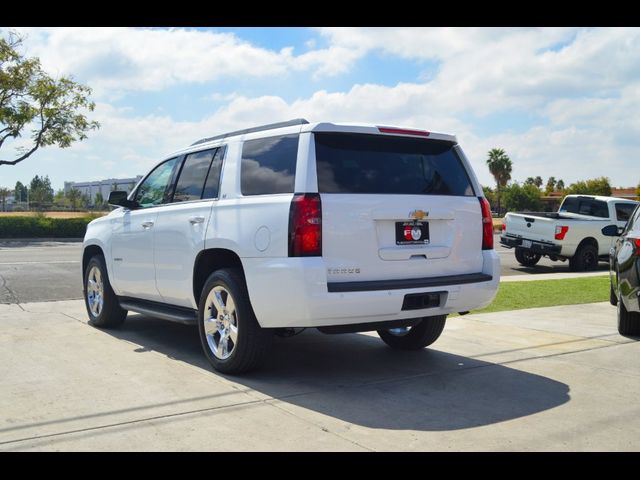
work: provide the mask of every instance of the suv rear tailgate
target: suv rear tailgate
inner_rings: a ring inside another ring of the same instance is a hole
[[[327,282],[348,282],[439,277],[482,272],[483,266],[482,243],[482,217],[480,203],[473,190],[469,176],[455,150],[453,142],[400,136],[339,133],[315,133],[316,159],[318,186],[322,201],[323,257],[327,270]]]

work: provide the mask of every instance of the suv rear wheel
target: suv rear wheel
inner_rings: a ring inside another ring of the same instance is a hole
[[[245,282],[241,272],[237,269],[221,269],[211,274],[204,285],[199,303],[198,324],[202,346],[206,356],[214,368],[222,373],[235,374],[246,372],[258,366],[265,358],[273,339],[273,332],[260,328],[250,303]]]
[[[427,347],[438,339],[444,328],[447,315],[445,315],[430,317],[423,317],[419,323],[412,327],[407,327],[382,330],[378,330],[377,333],[384,342],[392,348],[404,350],[418,350]]]

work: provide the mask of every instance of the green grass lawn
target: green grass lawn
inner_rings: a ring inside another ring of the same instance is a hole
[[[483,313],[539,307],[601,302],[609,300],[609,277],[605,275],[592,277],[552,280],[504,282],[499,285],[498,293],[492,304],[481,310],[476,310],[471,313]]]

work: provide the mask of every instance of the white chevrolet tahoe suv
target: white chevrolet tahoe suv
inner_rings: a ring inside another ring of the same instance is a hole
[[[107,328],[121,325],[128,311],[198,325],[203,350],[214,368],[224,373],[239,373],[255,367],[264,359],[274,335],[289,336],[311,326],[329,334],[377,330],[383,341],[397,349],[420,349],[434,342],[443,330],[447,314],[484,307],[494,299],[499,280],[499,259],[494,249],[490,207],[468,162],[454,136],[404,128],[309,122],[299,119],[206,138],[167,157],[148,173],[131,192],[111,192],[109,203],[121,207],[90,223],[84,239],[82,260],[84,296],[91,325]]]

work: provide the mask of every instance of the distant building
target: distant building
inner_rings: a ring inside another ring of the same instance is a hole
[[[122,190],[130,192],[138,182],[142,179],[142,175],[135,176],[137,177],[116,179],[115,178],[96,181],[82,182],[64,182],[64,191],[66,195],[71,189],[77,189],[84,195],[90,196],[92,206],[95,202],[95,199],[98,192],[102,194],[103,199],[106,201],[109,197],[109,193],[114,190]]]
[[[635,187],[623,188],[618,188],[612,187],[612,196],[622,198],[633,200],[637,200],[638,196]]]

